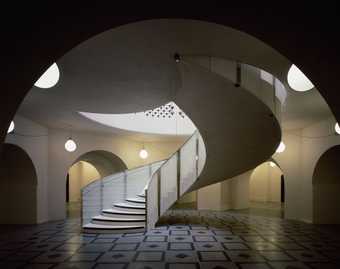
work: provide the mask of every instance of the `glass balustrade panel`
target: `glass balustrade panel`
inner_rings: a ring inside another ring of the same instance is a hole
[[[177,198],[177,185],[178,179],[177,175],[178,175],[177,169],[178,163],[177,153],[176,153],[161,167],[160,172],[160,196],[161,194],[160,207],[161,205],[160,212],[162,214],[164,213],[176,202]]]

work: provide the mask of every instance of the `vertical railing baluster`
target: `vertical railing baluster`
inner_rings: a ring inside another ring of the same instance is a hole
[[[198,178],[199,162],[199,139],[198,132],[196,132],[196,153],[195,157],[196,161],[196,179]]]
[[[181,171],[181,150],[178,150],[177,155],[177,200],[180,199],[180,195],[181,195],[180,191]]]
[[[161,194],[161,168],[157,173],[157,185],[158,201],[158,219],[161,215],[161,197],[162,199]]]
[[[103,186],[104,188],[103,184],[103,180],[100,179],[100,209],[101,209],[100,211],[104,210],[103,209],[103,202],[104,204],[103,197]]]
[[[147,231],[148,229],[148,197],[147,199],[148,194],[148,190],[146,188],[144,193],[145,195],[145,227]]]
[[[124,179],[123,183],[124,181],[123,185],[125,186],[123,186],[124,190],[123,191],[124,199],[127,199],[127,173],[128,172],[124,171]]]

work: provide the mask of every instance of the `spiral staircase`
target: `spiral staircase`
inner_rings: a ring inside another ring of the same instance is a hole
[[[180,76],[180,86],[168,93],[168,98],[176,103],[190,118],[197,127],[196,132],[168,159],[112,175],[91,183],[82,190],[82,224],[84,232],[100,232],[117,233],[136,232],[154,228],[158,220],[181,196],[190,191],[234,177],[251,169],[269,158],[274,152],[281,139],[281,133],[279,124],[282,99],[283,85],[273,76],[256,67],[225,59],[203,56],[196,57],[183,56],[179,62],[176,61],[176,68]]]

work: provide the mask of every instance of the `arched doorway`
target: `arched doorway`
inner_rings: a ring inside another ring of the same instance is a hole
[[[119,157],[112,153],[107,151],[99,150],[84,153],[76,159],[71,166],[68,171],[66,178],[66,209],[67,217],[71,218],[75,218],[80,217],[80,213],[81,189],[92,182],[99,179],[118,172],[124,171],[127,167],[123,161]]]
[[[274,161],[269,161],[262,164],[255,168],[250,177],[249,186],[249,191],[250,211],[253,211],[255,213],[259,213],[270,216],[283,217],[284,212],[285,190],[285,185],[283,172],[280,168]]]
[[[5,224],[33,224],[37,222],[37,174],[33,163],[29,155],[21,148],[16,145],[5,143],[2,149],[1,162],[0,200],[0,204],[1,212],[0,223]]]
[[[313,186],[313,222],[320,224],[340,224],[340,194],[340,170],[339,166],[340,156],[340,144],[327,150],[319,159],[315,167],[312,180]]]

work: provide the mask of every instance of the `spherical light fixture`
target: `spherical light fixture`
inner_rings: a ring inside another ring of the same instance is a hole
[[[70,138],[66,141],[65,146],[65,150],[69,152],[74,152],[77,148],[77,146],[74,140],[71,139],[73,138]]]
[[[270,161],[269,164],[271,167],[275,167],[276,165],[274,162]]]
[[[11,122],[7,131],[7,133],[10,133],[14,131],[15,127],[14,121],[11,121]]]
[[[43,88],[45,89],[50,88],[56,85],[59,79],[60,75],[59,69],[56,63],[53,63],[34,84],[36,87]]]
[[[340,127],[338,123],[339,122],[337,122],[334,127],[336,134],[340,134]]]
[[[140,158],[142,159],[146,159],[148,156],[148,152],[143,148],[139,153]]]
[[[293,90],[301,92],[304,92],[312,89],[314,86],[311,81],[307,78],[299,68],[293,64],[290,68],[288,72],[287,79],[289,85]]]
[[[280,153],[284,152],[284,151],[286,147],[284,143],[282,142],[284,141],[281,141],[277,149],[276,148],[276,153]]]

